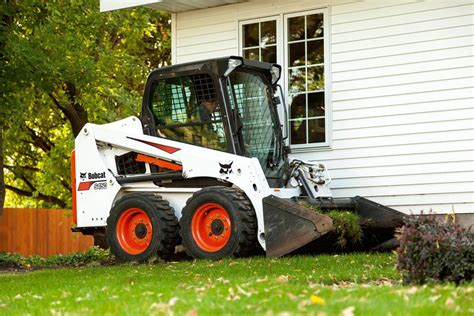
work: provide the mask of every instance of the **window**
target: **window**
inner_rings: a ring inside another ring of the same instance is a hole
[[[244,58],[281,64],[283,68],[283,73],[281,85],[286,87],[286,94],[288,98],[290,145],[294,148],[302,148],[328,146],[330,142],[330,124],[328,107],[329,103],[328,81],[329,49],[327,41],[327,27],[328,23],[326,9],[301,13],[283,14],[277,17],[241,22],[240,27],[241,37],[240,41],[241,53]]]
[[[325,54],[324,13],[315,13],[314,14],[296,15],[287,16],[285,37],[286,47],[287,89],[289,104],[289,118],[290,140],[291,145],[299,145],[323,143],[327,143],[326,120]]]
[[[209,148],[225,151],[227,150],[227,144],[222,119],[221,109],[218,101],[214,83],[211,77],[206,74],[188,76],[157,80],[152,87],[151,107],[154,118],[158,136]]]
[[[273,19],[272,20],[253,22],[246,22],[246,24],[242,24],[242,56],[247,59],[273,63],[277,63],[277,21]]]

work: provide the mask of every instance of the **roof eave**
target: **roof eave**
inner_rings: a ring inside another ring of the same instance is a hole
[[[243,2],[248,0],[157,0],[100,0],[100,11],[102,12],[122,9],[139,6],[145,6],[156,10],[169,12],[173,13],[190,11],[214,7]]]

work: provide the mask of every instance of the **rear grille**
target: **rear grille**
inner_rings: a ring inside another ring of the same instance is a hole
[[[129,175],[144,174],[146,171],[145,162],[136,162],[137,153],[131,152],[120,156],[115,157],[117,167],[117,171],[119,175]]]

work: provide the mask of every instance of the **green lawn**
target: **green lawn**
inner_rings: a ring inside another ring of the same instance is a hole
[[[0,314],[111,314],[115,313],[139,315],[199,315],[244,314],[279,315],[295,314],[306,315],[339,315],[343,311],[349,315],[412,315],[474,314],[474,283],[457,287],[453,285],[401,286],[399,273],[394,270],[394,257],[390,254],[354,254],[356,255],[290,257],[277,259],[257,258],[215,261],[190,261],[102,267],[48,269],[24,273],[0,273]]]

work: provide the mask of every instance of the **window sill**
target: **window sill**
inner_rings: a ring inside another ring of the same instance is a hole
[[[329,151],[333,150],[332,146],[328,143],[323,143],[325,144],[308,144],[302,145],[290,146],[291,154],[306,153],[314,152]]]

